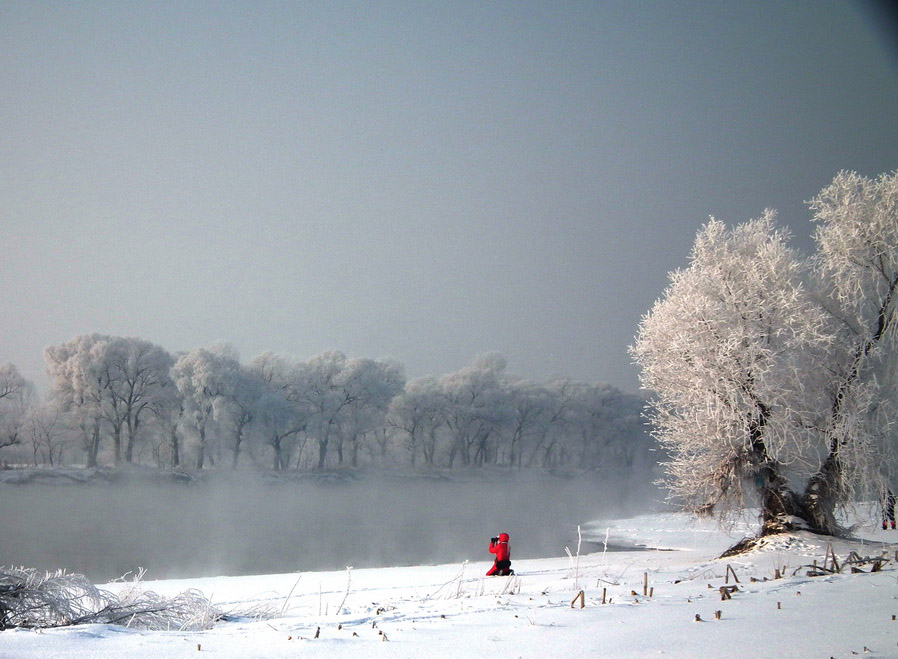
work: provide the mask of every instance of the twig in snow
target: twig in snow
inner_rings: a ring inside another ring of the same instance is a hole
[[[340,604],[337,608],[336,615],[340,615],[350,590],[352,566],[347,566],[347,583],[346,590],[344,594],[343,598]]]
[[[288,603],[291,597],[301,578],[302,574],[300,574],[293,586],[286,597],[283,605],[280,612],[282,617],[286,609]]]
[[[439,587],[435,592],[430,595],[426,596],[426,599],[435,598],[443,589],[457,582],[456,597],[460,597],[461,587],[461,583],[463,579],[465,567],[469,561],[465,560],[462,564],[459,573],[449,581],[446,582]]]
[[[603,574],[608,575],[605,573],[606,557],[610,527],[606,527],[606,531],[605,536],[603,541],[602,566]]]

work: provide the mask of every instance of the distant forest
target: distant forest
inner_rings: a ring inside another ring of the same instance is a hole
[[[313,470],[368,467],[454,468],[499,467],[545,470],[649,467],[657,461],[656,445],[642,416],[645,400],[606,384],[590,384],[563,379],[540,382],[509,376],[503,355],[491,353],[480,356],[469,367],[441,376],[406,380],[401,363],[349,357],[331,350],[304,361],[267,352],[243,364],[233,348],[223,345],[176,354],[141,338],[86,334],[44,350],[52,390],[40,397],[12,364],[0,364],[0,460],[4,466],[97,466],[140,464],[159,468]]]

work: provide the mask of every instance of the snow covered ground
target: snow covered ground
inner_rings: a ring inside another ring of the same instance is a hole
[[[714,557],[748,532],[750,520],[722,532],[712,522],[697,522],[679,514],[659,514],[614,521],[597,521],[583,527],[584,547],[599,551],[577,556],[577,547],[559,548],[559,557],[513,561],[515,577],[483,577],[489,563],[485,545],[482,561],[460,564],[144,582],[143,587],[169,597],[190,588],[198,589],[228,616],[208,632],[143,631],[108,625],[90,625],[39,631],[17,629],[0,632],[0,657],[270,657],[314,656],[419,657],[569,657],[578,656],[633,657],[663,656],[680,657],[898,657],[898,565],[898,531],[881,531],[870,516],[856,528],[855,541],[837,540],[831,546],[841,562],[852,550],[862,556],[888,555],[883,571],[808,577],[806,565],[823,564],[829,541],[805,533],[775,538],[763,548],[737,558],[718,559]],[[722,602],[720,586],[734,584],[728,565],[739,579],[738,590]],[[609,544],[634,546],[634,551],[603,552],[606,533]],[[101,587],[115,591],[134,584],[112,583]],[[573,599],[583,590],[583,606]]]

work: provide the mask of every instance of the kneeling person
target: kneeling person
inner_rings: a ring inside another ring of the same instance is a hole
[[[507,576],[515,573],[510,568],[511,562],[510,558],[509,535],[506,533],[502,533],[497,537],[491,538],[489,549],[490,553],[495,554],[496,558],[492,567],[486,574],[486,576]]]

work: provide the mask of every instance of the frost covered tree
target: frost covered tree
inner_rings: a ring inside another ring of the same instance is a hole
[[[23,426],[23,443],[29,447],[31,455],[31,462],[35,467],[39,464],[62,465],[63,455],[71,442],[72,429],[66,424],[66,416],[63,412],[58,401],[51,400],[41,404],[32,406],[27,413]]]
[[[256,373],[246,366],[238,365],[230,388],[223,397],[223,418],[221,424],[225,433],[227,446],[232,455],[232,468],[236,470],[252,423],[256,417],[260,400],[264,391],[263,383],[256,377]]]
[[[439,382],[444,398],[443,411],[446,429],[450,436],[448,467],[452,467],[456,457],[460,457],[464,466],[479,466],[495,462],[497,444],[504,424],[508,422],[513,414],[505,381],[506,362],[504,357],[496,353],[488,353],[477,357],[472,365],[442,377]]]
[[[551,420],[553,392],[541,384],[529,381],[519,381],[512,384],[509,389],[509,401],[511,413],[506,428],[507,441],[505,441],[508,464],[520,468],[525,448],[540,437],[545,435],[546,426]]]
[[[804,503],[816,527],[835,530],[834,508],[867,489],[885,489],[882,479],[895,459],[894,423],[898,380],[898,232],[898,172],[872,180],[852,172],[841,172],[811,203],[817,228],[814,235],[818,248],[814,261],[816,278],[830,322],[832,340],[819,373],[823,373],[822,396],[827,413],[818,427],[825,446],[825,458],[805,488]]]
[[[726,504],[742,505],[748,497],[759,502],[762,513],[762,533],[778,532],[794,516],[801,516],[800,504],[790,487],[786,468],[801,462],[810,446],[794,410],[801,408],[799,380],[803,349],[819,340],[823,317],[802,286],[802,262],[787,246],[788,235],[775,228],[772,212],[730,230],[713,218],[698,234],[688,268],[673,273],[666,293],[642,321],[631,353],[642,368],[642,386],[656,393],[652,414],[657,439],[673,454],[667,468],[671,493],[689,510],[700,513],[726,510]]]
[[[210,454],[210,424],[219,417],[226,400],[232,397],[240,371],[239,361],[233,351],[227,346],[216,346],[210,349],[198,348],[190,351],[179,358],[172,368],[172,377],[184,403],[184,418],[195,432],[197,437],[196,469],[203,469],[207,458],[211,458],[214,465],[214,454]]]
[[[871,493],[882,480],[883,469],[894,457],[893,425],[896,390],[895,321],[898,251],[898,184],[894,175],[873,180],[842,172],[812,203],[819,252],[809,260],[787,248],[787,235],[774,225],[772,213],[729,230],[714,219],[699,232],[687,269],[672,273],[669,288],[642,321],[631,352],[642,369],[642,385],[655,393],[651,415],[656,435],[672,456],[667,468],[670,493],[695,513],[721,512],[750,500],[761,507],[762,535],[803,524],[823,534],[837,532],[834,510],[862,492]]]
[[[151,414],[157,400],[165,398],[174,385],[170,377],[170,371],[174,360],[170,354],[160,346],[136,337],[111,337],[108,342],[103,357],[107,373],[106,382],[108,389],[107,417],[114,428],[125,434],[124,462],[133,463],[141,423]],[[115,463],[121,462],[120,443],[117,432],[115,438]]]
[[[90,334],[76,337],[60,345],[47,347],[44,352],[48,372],[52,378],[53,394],[75,418],[81,429],[89,467],[96,467],[103,427],[113,441],[114,462],[118,464],[123,460],[132,461],[141,422],[149,413],[154,402],[171,384],[169,374],[172,358],[163,348],[139,338]]]
[[[345,366],[342,386],[349,404],[343,406],[336,420],[339,443],[339,462],[343,463],[343,447],[348,445],[351,467],[358,467],[363,440],[366,436],[375,432],[377,428],[383,426],[386,413],[393,398],[404,388],[405,380],[402,367],[398,363],[364,358],[348,360]]]
[[[22,376],[12,363],[0,364],[0,448],[12,446],[21,443],[23,426],[27,418],[29,410],[33,403],[34,395],[34,386]]]
[[[550,469],[558,465],[563,447],[572,430],[572,412],[574,405],[574,393],[578,385],[567,378],[550,382],[545,388],[545,396],[543,403],[546,407],[543,422],[537,427],[535,437],[529,442],[532,446],[529,451],[529,456],[525,463],[527,467],[539,465],[546,469]]]
[[[422,456],[425,466],[434,466],[439,429],[444,425],[443,398],[437,379],[429,375],[408,382],[403,390],[391,401],[387,422],[400,436],[403,450],[408,452],[409,462],[413,468],[418,464],[418,456]]]
[[[597,384],[573,383],[571,393],[567,424],[573,435],[569,451],[577,463],[597,467],[624,468],[631,471],[635,468],[647,469],[652,461],[650,451],[655,447],[640,416],[646,401],[641,397],[626,393],[608,384]]]
[[[317,443],[318,449],[317,469],[325,468],[329,448],[335,436],[338,418],[344,408],[352,402],[352,395],[347,377],[346,356],[340,351],[327,351],[309,359],[300,365],[296,386],[295,396],[296,402],[305,412],[306,421],[303,431]]]
[[[154,440],[152,450],[157,466],[162,467],[169,467],[175,469],[181,467],[181,453],[182,441],[181,432],[183,428],[185,407],[184,400],[176,385],[172,379],[173,386],[166,389],[163,394],[155,398],[152,408],[153,413],[151,418],[154,434]]]
[[[51,393],[72,418],[73,424],[79,428],[82,445],[86,455],[87,468],[97,467],[102,435],[104,393],[106,386],[106,376],[98,358],[108,337],[98,334],[84,334],[56,346],[49,346],[44,349],[44,357],[51,380]]]
[[[335,446],[339,465],[344,461],[344,440],[348,443],[353,463],[357,463],[360,437],[370,430],[373,420],[382,420],[391,400],[404,386],[404,375],[397,364],[369,359],[349,359],[340,351],[326,351],[309,359],[299,365],[295,396],[297,402],[306,415],[303,433],[317,443],[318,453],[317,469],[322,469],[326,466],[330,449]]]
[[[10,400],[20,395],[27,388],[28,384],[25,378],[21,375],[16,367],[10,363],[0,364],[0,400]]]
[[[261,387],[256,409],[256,419],[265,442],[273,449],[273,470],[288,469],[291,455],[290,442],[307,427],[309,413],[301,397],[304,383],[300,364],[292,359],[267,352],[255,358],[249,366],[250,374]]]

